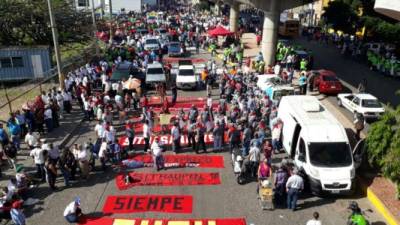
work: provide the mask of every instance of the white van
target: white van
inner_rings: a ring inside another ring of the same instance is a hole
[[[176,76],[176,84],[177,88],[184,89],[195,89],[197,86],[200,78],[199,77],[195,72],[195,67],[192,65],[180,65],[178,68],[178,70]]]
[[[355,169],[351,147],[346,132],[344,128],[334,116],[313,96],[296,95],[294,96],[285,96],[281,99],[278,111],[278,117],[283,123],[281,138],[284,149],[294,161],[296,167],[305,172],[307,184],[309,183],[311,192],[318,195],[324,192],[337,194],[342,193],[346,193],[350,194],[354,191],[355,183]]]

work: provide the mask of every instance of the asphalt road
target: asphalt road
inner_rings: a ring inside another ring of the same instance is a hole
[[[193,214],[138,213],[106,215],[117,218],[235,218],[240,217],[246,219],[247,224],[262,225],[270,224],[274,225],[278,224],[283,225],[305,224],[314,211],[318,211],[324,225],[334,225],[345,224],[349,213],[346,209],[350,200],[356,200],[364,210],[368,210],[366,215],[371,224],[384,224],[381,216],[375,212],[365,197],[358,194],[351,197],[338,197],[318,198],[305,193],[299,201],[299,210],[295,212],[284,209],[277,209],[273,211],[262,211],[257,199],[255,182],[244,185],[237,185],[231,166],[229,153],[225,152],[217,154],[224,156],[225,169],[210,169],[190,168],[169,170],[169,172],[184,171],[220,172],[221,185],[205,186],[173,186],[137,187],[122,191],[118,190],[115,183],[115,177],[117,172],[110,168],[106,173],[98,172],[91,174],[89,180],[76,182],[72,187],[52,193],[48,188],[46,184],[42,184],[34,193],[34,197],[40,198],[41,202],[32,208],[27,209],[28,224],[39,225],[58,225],[67,224],[62,215],[65,206],[77,196],[80,196],[84,213],[94,216],[103,216],[102,209],[108,195],[163,194],[179,195],[184,194],[193,196]],[[72,137],[68,145],[75,143],[83,143],[90,138],[94,139],[95,135],[93,129],[95,122],[85,122]],[[205,91],[179,91],[179,95],[205,97]],[[62,187],[63,183],[60,177],[56,185]],[[138,169],[138,171],[148,171],[152,169]],[[207,53],[200,57],[209,57]],[[211,155],[217,153],[207,153]]]
[[[359,62],[352,59],[348,56],[341,55],[339,50],[332,45],[321,44],[314,41],[309,42],[304,39],[298,39],[295,41],[307,49],[312,51],[314,58],[314,69],[328,69],[334,71],[340,79],[346,82],[356,88],[360,82],[361,83],[364,78],[367,79],[366,91],[374,95],[381,101],[386,104],[390,103],[390,104],[395,106],[400,104],[400,97],[394,93],[400,89],[400,77],[395,77],[385,76],[378,72],[369,70],[368,66],[363,62]]]

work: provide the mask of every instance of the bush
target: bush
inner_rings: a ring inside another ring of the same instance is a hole
[[[387,111],[380,120],[371,125],[368,134],[366,141],[367,146],[368,156],[370,163],[381,170],[384,176],[392,181],[396,184],[397,192],[396,198],[399,199],[400,197],[400,128],[400,106],[398,106],[396,110],[392,109],[387,110]]]

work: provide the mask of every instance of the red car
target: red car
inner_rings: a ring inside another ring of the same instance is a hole
[[[342,85],[340,81],[336,76],[336,75],[333,71],[327,70],[319,70],[315,71],[311,71],[312,75],[313,77],[314,75],[313,88],[317,88],[319,92],[319,93],[326,94],[337,94],[341,92],[342,90]]]

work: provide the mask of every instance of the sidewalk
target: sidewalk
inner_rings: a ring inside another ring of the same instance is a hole
[[[60,127],[54,129],[52,132],[41,137],[47,139],[49,143],[53,143],[56,146],[60,146],[60,148],[64,146],[69,140],[81,123],[83,121],[84,115],[80,108],[75,104],[73,104],[73,108],[71,114],[64,114],[62,119],[60,119]],[[16,163],[24,166],[26,172],[30,172],[36,169],[32,159],[29,155],[30,151],[26,147],[25,143],[22,143],[21,146],[22,149],[17,153],[17,159]],[[15,170],[8,168],[6,170],[6,166],[3,166],[2,171],[3,178],[0,182],[0,186],[6,186],[9,180],[9,178],[15,176]]]

